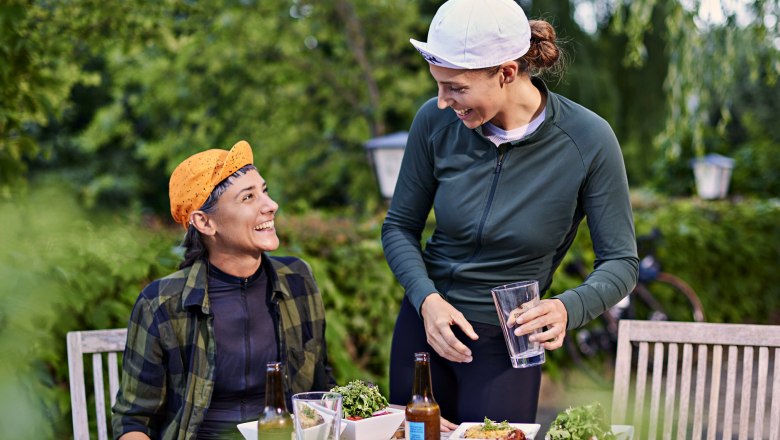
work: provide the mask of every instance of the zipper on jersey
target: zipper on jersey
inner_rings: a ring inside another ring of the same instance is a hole
[[[487,216],[491,210],[494,197],[497,186],[501,173],[503,164],[508,155],[508,144],[503,144],[497,149],[496,166],[493,173],[491,186],[487,201],[479,223],[476,238],[476,245],[472,253],[464,263],[456,265],[450,270],[449,278],[449,282],[446,287],[445,291],[449,290],[453,282],[453,275],[462,264],[471,263],[481,250],[482,244],[482,236]]]

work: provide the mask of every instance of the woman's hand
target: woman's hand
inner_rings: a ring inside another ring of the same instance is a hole
[[[460,312],[445,300],[437,293],[432,293],[426,297],[421,306],[421,313],[424,323],[428,344],[443,358],[456,362],[471,362],[472,358],[470,349],[455,336],[450,327],[456,324],[472,341],[479,338],[470,324]]]
[[[442,417],[440,417],[440,431],[443,432],[450,432],[454,430],[458,427],[458,425],[453,423]]]
[[[148,436],[144,433],[140,432],[129,432],[122,435],[119,440],[150,440],[150,437]]]
[[[568,315],[565,307],[561,301],[557,299],[546,299],[540,301],[539,305],[524,311],[520,311],[515,323],[518,327],[514,331],[517,336],[528,334],[538,329],[544,330],[540,333],[529,336],[530,342],[542,342],[542,347],[546,350],[553,350],[559,348],[563,345],[564,338],[566,334],[566,328]]]

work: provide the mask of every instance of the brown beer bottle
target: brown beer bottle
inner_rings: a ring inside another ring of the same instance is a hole
[[[426,352],[417,352],[415,356],[415,366],[413,386],[411,399],[405,409],[405,431],[407,440],[440,440],[440,409],[433,396],[430,368],[430,355]]]
[[[268,362],[266,369],[266,381],[265,406],[258,420],[258,440],[290,440],[294,431],[294,424],[291,416],[287,409],[284,388],[282,365],[280,362]]]

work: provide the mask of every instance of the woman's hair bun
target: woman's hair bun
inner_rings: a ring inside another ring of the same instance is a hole
[[[554,67],[561,57],[561,50],[557,44],[557,35],[552,25],[546,21],[542,20],[529,20],[531,31],[531,44],[529,50],[523,57],[532,71],[543,70]]]

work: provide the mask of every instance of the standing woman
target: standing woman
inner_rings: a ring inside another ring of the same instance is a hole
[[[282,361],[285,367],[286,387],[289,393],[330,389],[334,384],[327,362],[325,339],[325,318],[322,300],[309,266],[302,260],[292,257],[271,257],[266,253],[279,248],[274,221],[278,205],[269,195],[266,183],[253,164],[253,155],[248,143],[240,140],[230,151],[214,149],[195,154],[177,166],[170,179],[169,193],[173,218],[187,230],[184,242],[185,256],[179,271],[146,286],[138,297],[130,318],[121,385],[113,411],[114,439],[211,439],[242,438],[235,425],[257,419],[265,403],[265,367],[268,362]]]
[[[382,241],[388,264],[406,291],[394,331],[390,372],[391,403],[406,404],[412,387],[414,351],[434,351],[431,363],[434,391],[444,418],[456,422],[490,419],[532,423],[536,417],[542,367],[512,369],[490,291],[491,287],[523,280],[538,280],[542,293],[550,287],[552,276],[571,245],[581,221],[587,217],[596,257],[594,270],[580,286],[548,299],[518,317],[517,335],[543,328],[542,333],[530,337],[548,350],[561,348],[566,330],[580,327],[609,308],[630,292],[636,282],[638,261],[626,173],[619,145],[608,123],[591,111],[552,91],[535,75],[557,69],[560,56],[553,27],[545,21],[529,21],[514,0],[449,0],[439,8],[430,26],[427,42],[410,40],[429,64],[430,72],[438,86],[438,96],[422,105],[412,124],[394,196],[383,226]],[[423,250],[419,242],[431,207],[435,212],[436,228]]]

